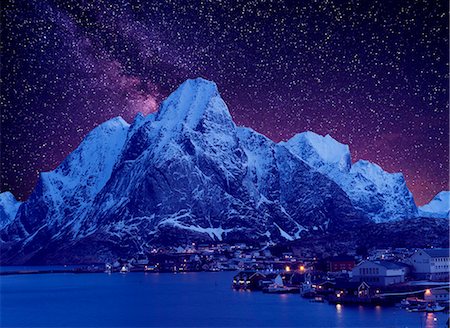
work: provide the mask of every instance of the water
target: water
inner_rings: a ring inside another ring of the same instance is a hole
[[[239,327],[244,326],[261,327],[284,326],[309,327],[444,327],[448,314],[409,313],[404,310],[392,307],[373,307],[334,305],[323,303],[312,303],[296,294],[286,295],[271,295],[255,292],[233,291],[230,286],[234,272],[214,273],[158,274],[130,273],[125,275],[119,274],[54,274],[2,276],[0,280],[1,296],[0,300],[1,326],[109,326],[200,326],[207,327],[218,326]]]
[[[87,267],[84,265],[57,265],[53,266],[0,266],[0,272],[5,272],[26,271],[36,271],[55,270],[67,270],[79,268],[83,267]],[[104,267],[104,265],[101,266]]]

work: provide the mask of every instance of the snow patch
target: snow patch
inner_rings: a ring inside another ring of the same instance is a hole
[[[294,240],[294,238],[283,230],[277,223],[274,223],[274,224],[279,230],[282,237],[290,241]]]
[[[187,217],[191,217],[190,211],[181,211],[163,220],[158,224],[159,226],[164,225],[170,225],[177,228],[188,230],[200,233],[205,233],[209,235],[211,239],[216,240],[223,241],[223,235],[229,233],[235,229],[224,229],[221,227],[213,228],[215,227],[207,227],[207,228],[196,225],[188,225],[181,222],[179,220]]]

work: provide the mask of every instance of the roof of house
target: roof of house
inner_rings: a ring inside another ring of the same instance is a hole
[[[323,281],[319,283],[316,284],[323,286],[324,285],[330,284],[328,285],[336,285],[336,282],[334,281],[327,280]]]
[[[371,263],[385,267],[387,269],[398,269],[407,268],[408,266],[408,265],[403,263],[397,262],[388,261],[384,260],[377,260],[373,261],[365,261],[361,262],[358,266],[364,263]]]
[[[421,250],[423,251],[431,257],[449,257],[450,248],[433,248],[431,249],[425,249]]]
[[[247,270],[243,270],[245,271],[241,271],[235,275],[235,277],[239,277],[245,275],[248,277],[252,276],[256,274],[264,276],[265,275],[257,271]]]
[[[335,288],[336,289],[345,289],[349,290],[354,289],[358,289],[360,285],[364,283],[366,285],[370,287],[370,285],[369,284],[365,282],[347,281],[336,281]]]
[[[328,260],[328,261],[333,262],[337,262],[341,261],[345,262],[350,261],[355,261],[355,258],[353,256],[345,255],[340,255],[338,256],[330,257]]]
[[[387,261],[382,260],[378,260],[374,262],[388,269],[401,269],[407,267],[409,266],[405,264],[404,263]]]

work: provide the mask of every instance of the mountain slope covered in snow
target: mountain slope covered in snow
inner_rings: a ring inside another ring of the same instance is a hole
[[[435,196],[428,204],[419,207],[419,215],[423,217],[438,218],[450,218],[450,191],[442,191]]]
[[[297,135],[282,144],[294,154],[338,184],[346,193],[355,207],[360,210],[372,220],[376,222],[384,222],[416,217],[417,209],[412,194],[408,189],[402,173],[388,173],[376,164],[362,160],[352,164],[349,147],[336,141],[330,135],[322,136],[309,131]]]
[[[138,115],[130,126],[119,117],[105,122],[90,133],[75,151],[66,158],[56,170],[41,174],[38,184],[29,199],[20,207],[14,220],[0,231],[2,263],[48,263],[101,261],[146,252],[151,245],[182,245],[193,242],[216,241],[293,241],[309,236],[357,229],[366,223],[413,217],[417,210],[401,175],[386,173],[377,166],[368,162],[361,161],[352,165],[348,146],[340,144],[329,136],[323,137],[310,132],[298,135],[284,143],[277,143],[248,128],[236,126],[214,83],[201,79],[187,80],[162,103],[158,112],[147,116]]]
[[[21,204],[21,202],[17,201],[13,194],[10,192],[2,192],[4,193],[0,193],[0,229],[2,229],[7,225],[13,221],[19,208]]]

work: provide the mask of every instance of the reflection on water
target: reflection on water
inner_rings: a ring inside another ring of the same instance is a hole
[[[426,314],[425,323],[425,327],[428,328],[432,328],[438,326],[439,326],[438,319],[435,315],[434,313],[428,313]],[[445,324],[444,322],[443,324]]]
[[[80,326],[111,326],[172,327],[176,326],[205,327],[217,326],[222,327],[249,327],[300,326],[299,317],[303,327],[445,327],[448,313],[410,313],[403,309],[392,307],[379,307],[320,303],[312,302],[294,294],[270,295],[259,292],[239,291],[232,290],[230,284],[235,272],[217,272],[219,273],[153,274],[130,273],[126,275],[116,274],[87,274],[83,275],[65,274],[19,275],[5,276],[0,279],[0,300],[1,326],[39,326],[43,327]]]
[[[380,305],[376,305],[375,308],[375,314],[377,318],[380,318],[382,315],[382,307]]]
[[[290,296],[291,296],[293,295],[283,294],[278,295],[280,296],[280,300],[284,302],[287,302]]]
[[[340,324],[341,322],[342,324],[343,318],[343,306],[340,304],[336,304],[336,318],[337,316],[336,321],[336,323]]]

